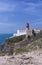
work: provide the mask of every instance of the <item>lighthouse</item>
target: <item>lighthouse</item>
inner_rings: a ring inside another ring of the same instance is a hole
[[[26,38],[30,37],[32,34],[32,30],[30,28],[29,23],[26,23]]]
[[[26,39],[28,37],[29,25],[29,23],[26,23]]]

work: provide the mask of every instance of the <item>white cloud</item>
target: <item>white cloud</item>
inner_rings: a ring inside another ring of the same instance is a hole
[[[24,3],[26,7],[24,8],[24,12],[28,14],[28,13],[31,14],[32,13],[33,14],[38,13],[41,9],[42,11],[42,2],[34,3],[30,3],[32,2],[28,3],[28,1],[26,4],[24,1]]]
[[[16,9],[17,5],[15,4],[5,3],[1,3],[0,1],[0,10],[1,12],[6,11],[14,11]]]
[[[11,23],[6,23],[2,22],[4,23],[0,23],[0,27],[16,27],[17,26],[16,22],[15,24]]]

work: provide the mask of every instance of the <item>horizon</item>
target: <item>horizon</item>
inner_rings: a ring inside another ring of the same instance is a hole
[[[7,33],[5,34],[9,33],[7,34],[12,33],[13,33],[17,31],[19,29],[25,29],[26,22],[28,22],[30,26],[30,28],[41,28],[42,30],[42,0],[0,0],[0,33]]]

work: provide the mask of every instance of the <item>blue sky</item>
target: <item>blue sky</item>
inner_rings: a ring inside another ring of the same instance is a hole
[[[16,32],[17,29],[25,29],[25,26],[26,22],[29,22],[30,26],[30,28],[36,28],[34,27],[42,28],[42,0],[0,0],[0,33],[12,33]]]

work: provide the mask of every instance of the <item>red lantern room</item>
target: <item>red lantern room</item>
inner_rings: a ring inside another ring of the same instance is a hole
[[[29,23],[26,23],[26,29],[27,27],[29,31]]]

